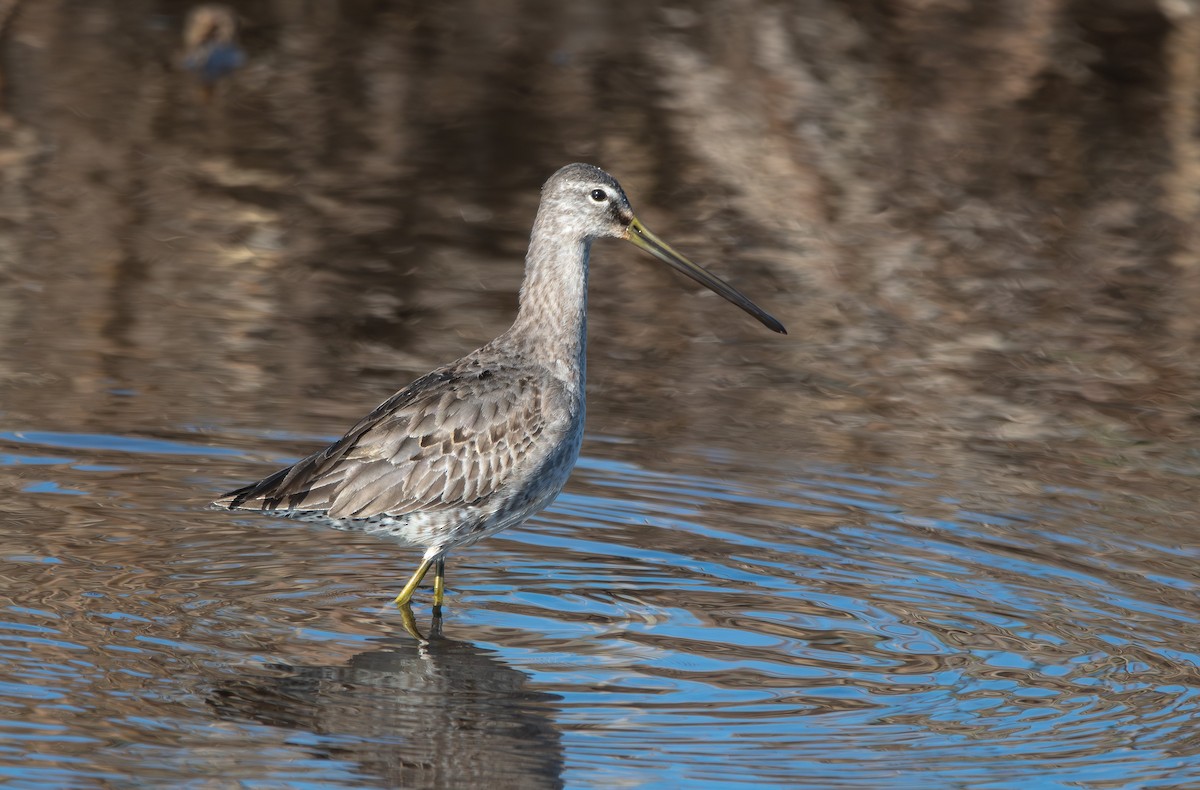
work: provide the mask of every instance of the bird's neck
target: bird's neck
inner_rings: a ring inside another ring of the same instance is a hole
[[[527,255],[525,277],[521,288],[519,313],[510,333],[530,357],[544,364],[564,380],[575,379],[582,383],[585,367],[588,262],[591,240],[571,231],[570,227],[557,227],[555,220],[538,213]]]

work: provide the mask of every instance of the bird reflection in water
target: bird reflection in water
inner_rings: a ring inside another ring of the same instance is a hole
[[[353,760],[363,772],[379,777],[387,787],[481,787],[562,788],[563,753],[561,734],[555,722],[557,696],[528,689],[529,676],[504,664],[494,652],[463,641],[445,639],[436,620],[427,640],[379,640],[379,648],[355,655],[343,666],[268,664],[268,670],[285,674],[247,677],[221,683],[207,696],[208,703],[223,719],[244,721],[324,736],[307,745],[323,759]]]

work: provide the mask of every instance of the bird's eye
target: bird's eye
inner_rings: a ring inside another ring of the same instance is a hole
[[[600,189],[594,189],[590,194],[591,200],[598,202],[602,202],[606,201],[608,197],[605,191]]]

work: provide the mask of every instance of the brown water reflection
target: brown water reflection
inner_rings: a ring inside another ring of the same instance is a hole
[[[1115,43],[1111,69],[1089,25],[1074,30],[1080,49],[1046,52],[1016,33],[1048,24],[1046,15],[966,21],[950,11],[901,11],[883,16],[814,8],[792,20],[776,9],[733,15],[642,9],[645,36],[629,36],[629,17],[525,3],[480,26],[466,23],[485,9],[367,6],[339,13],[252,5],[242,8],[252,60],[208,106],[197,101],[188,76],[171,68],[182,5],[94,4],[65,17],[54,5],[28,4],[9,26],[12,72],[8,147],[9,287],[10,407],[33,418],[49,410],[71,426],[69,399],[45,408],[46,386],[87,396],[95,408],[158,431],[162,419],[277,424],[280,405],[300,403],[336,425],[410,376],[476,345],[508,324],[537,184],[564,160],[593,158],[614,170],[663,233],[765,299],[771,294],[800,342],[763,338],[710,298],[657,292],[680,284],[619,250],[603,250],[594,283],[594,357],[592,391],[595,430],[618,435],[766,436],[774,453],[799,440],[843,449],[847,459],[908,456],[914,440],[958,457],[1017,451],[1023,464],[1060,456],[1152,472],[1174,445],[1146,441],[1191,436],[1196,375],[1189,358],[1187,232],[1175,221],[1177,171],[1151,142],[1155,120],[1172,124],[1171,107],[1151,115],[1123,109],[1157,102],[1153,53]],[[1110,9],[1135,35],[1153,13]],[[995,55],[972,63],[977,75],[944,64],[975,50]],[[1093,152],[1063,161],[1049,141]],[[800,434],[770,430],[776,420],[805,427]],[[974,39],[941,35],[971,22]],[[109,393],[136,388],[136,403]],[[1004,145],[985,144],[1002,128]]]
[[[180,63],[185,2],[101,1],[0,3],[0,491],[0,576],[4,577],[0,700],[30,749],[0,744],[0,769],[45,755],[44,785],[131,777],[170,783],[212,773],[243,781],[394,782],[373,738],[342,712],[381,696],[352,667],[395,622],[376,602],[409,558],[391,546],[196,510],[217,492],[310,450],[416,375],[483,343],[510,322],[539,183],[565,161],[593,161],[618,175],[648,225],[776,312],[793,335],[776,338],[727,305],[615,244],[593,254],[588,440],[584,465],[554,512],[456,562],[448,636],[514,682],[495,694],[482,682],[471,714],[524,716],[522,682],[538,702],[531,738],[571,785],[782,782],[885,784],[899,772],[937,765],[947,786],[1039,779],[1186,784],[1194,761],[1197,419],[1197,112],[1200,18],[1181,3],[765,3],[236,3],[248,62],[205,99]],[[261,701],[290,682],[304,689],[285,722],[262,723],[262,711],[215,718],[214,694]],[[346,750],[317,771],[305,760]]]

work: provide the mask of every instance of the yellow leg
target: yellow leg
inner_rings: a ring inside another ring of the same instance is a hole
[[[436,560],[435,573],[434,597],[433,604],[435,612],[439,610],[443,603],[445,586],[444,580],[445,568],[445,562],[444,557],[440,557]]]
[[[402,624],[406,632],[413,637],[419,642],[423,643],[427,643],[427,641],[417,628],[415,619],[410,605],[404,604],[399,607],[401,612]]]
[[[394,601],[394,604],[399,607],[407,606],[410,602],[414,593],[433,563],[433,559],[426,559],[420,565]]]

